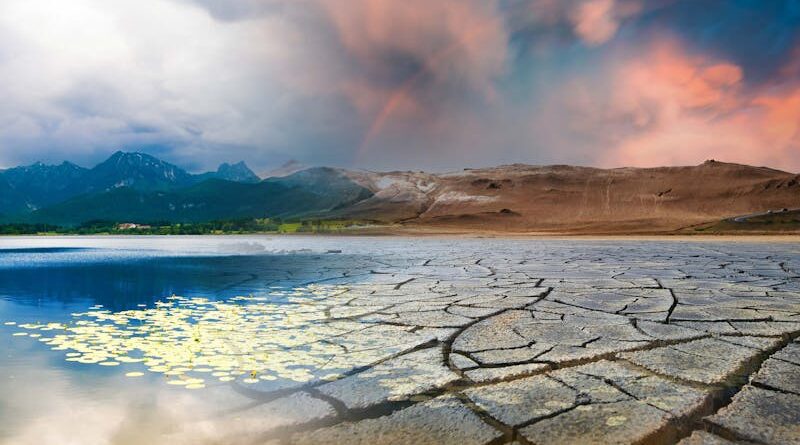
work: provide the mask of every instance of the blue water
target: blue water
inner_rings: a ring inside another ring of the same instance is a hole
[[[93,441],[45,440],[41,428],[52,428],[55,435],[62,436],[66,430],[81,435],[102,434],[102,428],[96,426],[85,432],[74,432],[76,423],[87,419],[72,419],[84,406],[94,418],[97,410],[111,412],[136,401],[146,406],[164,398],[179,397],[191,412],[207,401],[198,399],[187,402],[187,396],[166,385],[152,383],[160,377],[151,374],[135,380],[123,378],[121,369],[90,366],[65,361],[64,351],[55,351],[32,338],[11,336],[20,328],[3,324],[9,321],[24,323],[68,322],[73,314],[94,307],[115,311],[148,307],[173,295],[219,300],[237,296],[268,296],[273,291],[316,282],[333,282],[362,269],[368,274],[367,259],[352,251],[364,250],[364,242],[356,240],[295,237],[284,238],[253,236],[249,237],[114,237],[0,238],[0,443],[89,443]],[[132,408],[128,407],[116,417],[127,418]]]
[[[306,247],[291,249],[298,240],[280,241],[271,247],[269,239],[247,238],[248,242],[222,242],[214,249],[195,245],[195,238],[185,237],[162,244],[145,239],[131,247],[101,239],[50,239],[52,244],[83,244],[83,246],[31,247],[0,247],[0,319],[21,322],[42,320],[59,321],[75,312],[98,304],[111,311],[133,309],[142,304],[148,305],[172,295],[221,299],[242,295],[265,295],[273,288],[299,285],[337,277],[346,266],[358,261],[355,255],[327,253],[327,248],[310,249]]]

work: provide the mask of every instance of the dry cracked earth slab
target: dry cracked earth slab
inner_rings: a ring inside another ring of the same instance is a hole
[[[237,416],[216,415],[191,428],[236,433],[224,441],[279,444],[730,444],[799,444],[800,436],[800,248],[794,245],[699,243],[506,243],[488,249],[480,243],[452,243],[434,249],[419,249],[400,254],[375,255],[371,269],[342,271],[319,280],[335,290],[313,299],[289,301],[280,309],[301,320],[292,326],[304,335],[286,349],[286,361],[303,362],[305,379],[260,381],[238,391],[242,401],[220,408]]]

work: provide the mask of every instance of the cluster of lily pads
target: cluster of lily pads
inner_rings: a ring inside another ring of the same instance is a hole
[[[34,338],[58,351],[66,351],[66,361],[104,366],[128,365],[137,368],[126,373],[127,377],[142,377],[145,370],[166,376],[168,384],[179,385],[189,389],[201,389],[210,381],[230,382],[235,381],[247,384],[283,379],[303,383],[315,378],[332,379],[340,376],[336,369],[327,367],[342,347],[321,340],[339,331],[325,324],[324,300],[347,291],[340,286],[316,285],[285,290],[275,289],[264,297],[237,297],[224,301],[173,296],[150,307],[141,304],[139,309],[113,312],[96,305],[81,313],[71,313],[73,319],[67,323],[4,323],[22,329],[12,335]],[[329,374],[319,374],[327,369]]]

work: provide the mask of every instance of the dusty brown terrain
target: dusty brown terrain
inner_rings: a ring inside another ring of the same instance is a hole
[[[664,233],[681,230],[738,216],[788,208],[800,208],[800,175],[763,167],[709,161],[697,166],[680,167],[603,169],[560,165],[552,166],[513,165],[444,174],[405,172],[374,173],[370,172],[347,172],[351,178],[376,193],[373,197],[340,211],[343,216],[401,224],[403,231],[430,231],[446,233],[464,231],[535,233],[635,234]]]

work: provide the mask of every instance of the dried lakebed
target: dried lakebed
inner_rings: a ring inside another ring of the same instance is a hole
[[[70,320],[5,325],[23,341],[31,337],[82,366],[108,366],[130,376],[157,375],[168,384],[199,394],[218,397],[214,411],[158,433],[163,443],[374,444],[588,444],[592,443],[719,444],[735,443],[800,444],[800,248],[794,244],[727,243],[431,240],[400,248],[401,241],[374,240],[375,250],[354,262],[334,260],[313,278],[291,286],[278,286],[262,295],[209,300],[195,296],[173,296],[133,309],[114,311],[97,306],[71,314]]]

